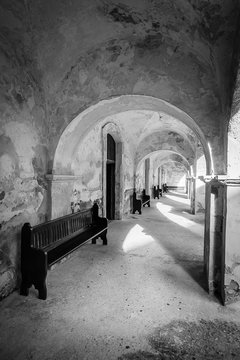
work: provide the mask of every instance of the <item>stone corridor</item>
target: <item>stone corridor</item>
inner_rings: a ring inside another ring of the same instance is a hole
[[[155,359],[240,359],[240,304],[236,303],[223,307],[218,300],[209,296],[205,289],[203,275],[203,214],[195,216],[190,214],[188,201],[184,194],[171,192],[158,200],[151,200],[151,208],[143,208],[142,215],[134,214],[121,221],[113,221],[109,224],[108,239],[109,246],[87,244],[74,253],[71,257],[48,273],[48,298],[45,302],[37,299],[37,292],[32,288],[28,297],[22,297],[15,291],[0,303],[0,360],[76,360]]]

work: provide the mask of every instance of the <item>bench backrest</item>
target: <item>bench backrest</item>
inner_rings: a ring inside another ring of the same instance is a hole
[[[43,248],[65,238],[69,237],[80,230],[85,228],[91,226],[93,222],[92,213],[92,208],[85,210],[59,218],[50,221],[31,227],[29,223],[25,223],[22,229],[22,241],[24,238],[24,242],[26,247]]]

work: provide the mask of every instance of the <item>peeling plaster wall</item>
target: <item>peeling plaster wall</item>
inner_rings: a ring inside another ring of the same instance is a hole
[[[80,204],[80,208],[84,207],[86,203],[93,203],[93,201],[98,199],[101,203],[102,199],[102,151],[101,126],[97,125],[92,131],[90,131],[78,148],[76,153],[76,157],[73,162],[73,173],[80,176],[79,180],[74,182],[73,196],[72,200],[76,205],[76,201]]]
[[[59,175],[61,179],[52,183],[52,209],[53,207],[52,219],[61,216],[92,206],[94,201],[98,202],[100,209],[100,213],[103,206],[103,147],[102,128],[111,121],[114,121],[120,132],[121,138],[124,139],[122,146],[124,150],[122,157],[121,173],[122,178],[120,186],[121,190],[120,196],[123,196],[123,214],[129,213],[130,209],[130,198],[132,195],[134,183],[134,153],[132,150],[132,144],[128,142],[127,131],[127,124],[124,126],[118,119],[113,117],[112,119],[107,118],[103,121],[99,122],[84,138],[78,145],[74,152],[69,171],[71,175],[67,176],[64,181],[64,176]],[[60,164],[57,171],[61,172]],[[111,134],[111,125],[108,130]]]
[[[102,202],[102,149],[103,147],[101,135],[101,124],[98,124],[87,134],[83,140],[79,142],[78,146],[75,150],[71,163],[71,169],[69,169],[71,176],[66,176],[66,178],[59,176],[63,180],[52,183],[52,218],[56,218],[74,212],[91,207],[94,201],[98,201],[101,212]],[[59,169],[60,173],[61,173],[60,167]]]
[[[47,152],[48,140],[45,121],[45,107],[43,95],[39,82],[38,72],[28,48],[30,39],[26,24],[20,20],[26,16],[26,9],[17,1],[10,2],[1,2],[0,9],[0,29],[1,33],[0,42],[0,220],[0,298],[7,296],[16,286],[18,282],[20,259],[20,237],[21,227],[24,222],[29,222],[33,225],[45,219],[46,209],[46,189],[47,185],[44,176],[46,172],[48,157]]]
[[[139,195],[144,188],[145,190],[145,160],[142,160],[139,165],[136,172],[136,191]]]
[[[238,183],[238,186],[227,186],[227,203],[226,226],[226,243],[225,274],[225,289],[226,301],[229,302],[240,298],[240,252],[239,235],[240,229],[239,212],[235,210],[240,208],[240,187]]]
[[[229,122],[228,131],[228,173],[229,177],[236,178],[240,178],[240,171],[239,167],[240,159],[240,67],[239,67],[236,80],[232,106],[231,113],[231,117]]]

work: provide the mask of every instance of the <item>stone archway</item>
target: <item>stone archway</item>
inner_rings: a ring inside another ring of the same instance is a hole
[[[172,123],[182,124],[179,129],[179,135],[175,141],[182,140],[182,134],[184,138],[189,137],[188,142],[191,146],[192,133],[199,143],[201,144],[206,161],[206,174],[211,174],[213,169],[209,148],[203,132],[193,119],[187,114],[181,110],[163,100],[148,96],[136,95],[124,95],[107,100],[100,101],[99,103],[90,107],[78,115],[65,129],[60,138],[54,154],[52,173],[48,177],[50,184],[51,193],[49,197],[49,203],[51,207],[50,218],[63,215],[68,211],[70,205],[66,204],[64,208],[60,194],[62,192],[64,196],[70,196],[69,190],[73,182],[79,178],[80,174],[76,174],[73,165],[73,158],[80,144],[86,137],[93,128],[105,123],[105,130],[109,126],[109,132],[114,138],[119,149],[118,154],[123,154],[122,146],[124,146],[120,138],[120,130],[116,130],[117,125],[106,125],[108,123],[114,123],[113,119],[118,115],[127,114],[122,116],[127,125],[129,117],[134,113],[138,116],[138,113],[147,113],[158,114],[158,116],[152,120],[153,131],[156,132],[159,125],[162,121],[162,117],[167,117],[167,129],[172,133],[172,138],[176,137]],[[121,193],[121,180],[118,186],[118,209],[116,211],[116,218],[121,218],[124,205]],[[104,188],[104,177],[102,174],[102,183],[97,195],[100,202],[105,199]],[[60,212],[54,210],[54,207],[65,209]],[[101,161],[104,163],[104,150],[103,148]],[[128,181],[134,188],[134,179]],[[129,194],[132,190],[129,188],[124,192]],[[121,159],[117,160],[121,165]],[[119,164],[119,175],[121,166]],[[103,215],[105,210],[103,205]],[[105,139],[102,138],[102,144]],[[104,168],[101,173],[104,174]]]
[[[192,130],[202,145],[206,160],[207,168],[206,170],[207,174],[212,174],[213,166],[208,145],[202,130],[190,116],[178,108],[163,100],[149,96],[137,95],[123,95],[121,96],[101,101],[95,105],[91,106],[78,115],[66,128],[62,134],[57,145],[54,156],[52,174],[72,174],[71,163],[72,155],[79,142],[83,139],[87,132],[95,125],[102,120],[115,114],[130,111],[146,110],[160,112],[166,114],[172,118],[178,119],[182,123]]]
[[[130,210],[129,204],[129,200],[134,188],[134,175],[136,172],[136,163],[138,146],[144,138],[148,138],[149,132],[160,133],[162,128],[162,118],[167,118],[164,129],[170,132],[169,134],[176,143],[175,150],[180,151],[180,144],[183,140],[187,142],[192,154],[191,145],[191,141],[200,144],[206,162],[205,175],[212,175],[214,157],[213,153],[213,162],[209,146],[202,130],[190,116],[181,110],[163,100],[147,96],[135,95],[125,95],[107,100],[101,101],[97,104],[90,107],[77,116],[66,128],[62,134],[57,145],[53,161],[52,174],[48,177],[51,184],[51,192],[50,196],[52,203],[57,203],[58,209],[63,208],[62,199],[64,200],[66,196],[70,198],[71,181],[72,183],[79,178],[80,174],[76,174],[73,164],[74,155],[79,146],[92,130],[97,128],[100,143],[96,144],[93,139],[92,143],[98,153],[98,185],[94,194],[91,198],[91,201],[99,200],[102,210],[102,214],[105,215],[105,208],[104,204],[106,197],[104,190],[106,182],[105,176],[106,142],[106,138],[108,133],[112,136],[117,144],[118,149],[117,153],[118,169],[116,205],[115,219],[119,219]],[[140,137],[136,131],[135,134],[136,142],[128,151],[132,157],[127,163],[125,160],[125,155],[127,146],[125,140],[129,135],[126,127],[131,119],[131,130],[137,129],[139,115],[141,116],[142,132]],[[53,217],[64,215],[69,209],[69,204],[65,203],[65,213],[58,213],[53,211],[54,207],[53,204],[51,209]],[[141,154],[144,156],[151,150],[151,146],[145,146]],[[178,133],[175,132],[173,124],[178,124]],[[131,168],[131,173],[126,173],[126,168]],[[151,123],[151,131],[147,127]],[[174,141],[171,148],[174,151]],[[124,188],[126,181],[128,185]]]

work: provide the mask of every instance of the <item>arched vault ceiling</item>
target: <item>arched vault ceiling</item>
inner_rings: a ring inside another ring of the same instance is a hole
[[[89,131],[91,131],[96,125],[101,126],[107,123],[115,123],[119,127],[124,139],[129,145],[129,150],[134,154],[140,149],[139,145],[143,143],[146,153],[139,152],[137,160],[151,152],[163,149],[160,145],[162,141],[155,136],[155,144],[147,149],[145,141],[151,145],[151,135],[163,133],[178,145],[176,151],[182,153],[182,144],[186,144],[185,150],[188,152],[183,154],[186,158],[194,153],[201,142],[202,150],[206,157],[208,173],[211,171],[211,161],[209,149],[206,139],[201,129],[193,119],[186,113],[172,105],[160,99],[147,96],[137,95],[125,95],[102,101],[79,114],[66,128],[60,139],[56,149],[53,168],[54,173],[67,173],[71,167],[72,158],[77,150],[79,145]],[[167,147],[166,140],[164,149],[169,150],[174,149]]]
[[[184,157],[189,163],[189,164],[193,164],[196,156],[196,148],[195,152],[191,144],[185,138],[178,134],[174,132],[170,131],[165,131],[161,132],[156,132],[151,134],[147,136],[139,143],[138,148],[136,154],[136,165],[143,158],[155,151],[162,150],[169,150],[177,153]]]
[[[150,154],[150,157],[153,164],[153,169],[157,168],[162,165],[170,161],[181,164],[188,170],[190,171],[190,165],[188,161],[181,155],[174,152],[165,150],[160,150],[162,151],[158,151],[152,154]]]
[[[65,1],[55,0],[48,1],[36,0],[28,3],[28,8],[33,34],[35,49],[39,64],[43,72],[45,82],[49,84],[48,91],[52,92],[61,85],[61,81],[72,71],[78,62],[82,63],[84,68],[98,56],[99,66],[105,51],[107,57],[103,59],[108,62],[111,57],[113,63],[120,54],[122,63],[142,55],[143,64],[146,60],[152,60],[149,50],[163,54],[161,50],[166,52],[163,63],[171,62],[171,58],[179,54],[183,57],[188,55],[196,59],[199,64],[209,67],[214,74],[222,65],[223,54],[212,51],[213,46],[217,48],[224,48],[231,39],[229,35],[234,32],[236,20],[236,9],[238,5],[238,0],[176,0],[172,1],[164,0],[78,0]],[[230,54],[225,53],[225,67],[229,64]],[[151,64],[153,69],[159,69],[159,63],[155,62]]]
[[[187,159],[182,155],[173,151],[169,150],[159,150],[149,154],[143,158],[139,161],[136,168],[136,172],[138,172],[138,170],[141,165],[145,160],[146,158],[150,158],[151,163],[154,170],[155,170],[159,167],[169,162],[175,163],[182,164],[187,171],[191,172],[191,168],[189,163]]]
[[[111,121],[117,123],[122,130],[124,134],[124,139],[131,144],[135,152],[139,145],[147,136],[157,132],[159,133],[163,132],[169,136],[177,137],[182,138],[188,142],[194,151],[199,144],[199,141],[192,130],[186,125],[181,121],[173,117],[166,113],[146,110],[137,110],[133,111],[127,111],[116,114],[113,116],[106,118],[105,122]]]
[[[188,169],[183,163],[177,161],[169,160],[167,161],[162,164],[163,166],[164,167],[168,169],[169,168],[180,170],[181,170],[187,173],[189,171],[189,167]]]

